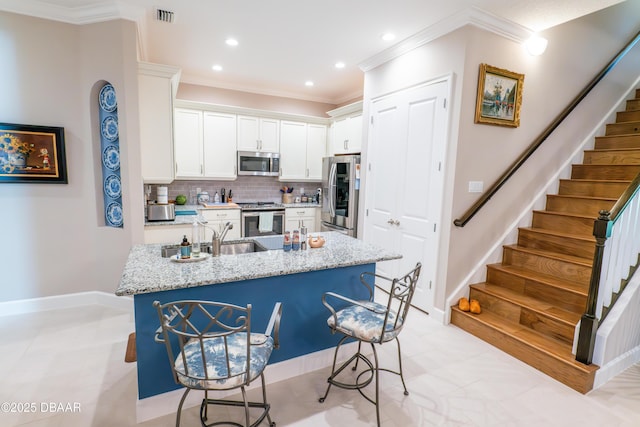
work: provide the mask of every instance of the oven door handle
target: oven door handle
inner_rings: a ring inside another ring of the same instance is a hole
[[[256,217],[260,215],[260,212],[245,212],[247,213],[242,213],[242,216],[245,217]],[[272,211],[274,216],[284,216],[284,212],[280,211]],[[265,212],[270,212],[268,211],[262,211]]]

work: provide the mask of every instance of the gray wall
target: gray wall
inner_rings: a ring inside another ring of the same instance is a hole
[[[0,122],[65,127],[65,133],[69,184],[0,184],[0,219],[3,243],[0,247],[0,301],[4,301],[96,290],[108,292],[115,291],[132,242],[142,240],[143,214],[142,205],[132,200],[143,200],[139,161],[137,114],[137,73],[135,25],[131,22],[119,21],[79,26],[0,12],[0,51],[4,60],[0,72]],[[119,99],[120,143],[122,166],[124,229],[105,228],[102,212],[101,172],[96,99],[100,84],[108,80],[115,86]]]

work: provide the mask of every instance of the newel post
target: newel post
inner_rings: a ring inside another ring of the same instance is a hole
[[[580,328],[576,353],[576,360],[585,364],[591,364],[593,355],[598,324],[596,313],[599,287],[600,283],[605,245],[607,238],[607,232],[610,219],[610,212],[605,210],[601,210],[599,218],[594,223],[593,234],[596,239],[596,243],[591,276],[587,301],[585,312],[581,318]]]

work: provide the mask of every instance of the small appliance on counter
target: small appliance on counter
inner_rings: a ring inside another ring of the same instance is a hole
[[[175,204],[147,204],[147,221],[170,221],[175,220]]]

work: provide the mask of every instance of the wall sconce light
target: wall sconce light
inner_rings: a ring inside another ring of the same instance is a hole
[[[546,38],[536,35],[534,35],[524,42],[524,46],[528,53],[533,56],[538,56],[544,53],[546,49],[548,42]]]

